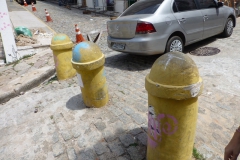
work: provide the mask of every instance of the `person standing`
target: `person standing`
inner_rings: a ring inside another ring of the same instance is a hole
[[[224,160],[237,160],[238,157],[240,152],[240,125],[237,130],[236,128],[236,131],[233,136],[232,138],[226,147],[225,146]]]

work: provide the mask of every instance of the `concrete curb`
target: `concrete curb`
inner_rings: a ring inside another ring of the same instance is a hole
[[[22,83],[22,84],[13,89],[10,89],[10,91],[4,93],[0,93],[0,104],[4,103],[11,99],[12,98],[17,97],[15,96],[21,95],[21,92],[25,92],[37,86],[47,79],[54,75],[55,71],[55,67],[51,66],[52,67],[45,67],[41,68],[34,72],[32,72],[29,74],[24,75],[27,76],[25,77],[20,78],[26,82],[27,83]],[[24,78],[25,78],[31,75],[35,75],[39,70],[40,72],[41,73],[36,76],[32,76],[36,78],[34,78],[29,80],[30,81],[25,81]],[[12,85],[11,87],[8,88],[12,88]]]

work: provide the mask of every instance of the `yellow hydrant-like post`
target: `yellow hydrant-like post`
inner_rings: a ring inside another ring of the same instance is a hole
[[[58,80],[63,80],[71,78],[76,75],[76,71],[72,66],[71,62],[72,56],[72,50],[73,44],[72,42],[67,35],[63,34],[57,34],[53,36],[50,47],[53,51],[53,53],[55,65]]]
[[[201,93],[203,88],[202,80],[199,76],[198,68],[192,59],[183,53],[177,52],[169,52],[156,60],[151,69],[150,73],[146,76],[145,83],[145,87],[148,92],[148,135],[147,158],[149,160],[191,160],[195,136],[197,118],[198,108],[198,97]]]
[[[84,41],[75,46],[73,53],[72,63],[73,67],[77,70],[78,75],[77,73],[79,83],[82,93],[83,100],[86,106],[91,107],[96,107],[96,108],[104,106],[108,102],[109,98],[108,95],[108,91],[106,83],[106,78],[104,69],[105,57],[98,46],[94,43],[92,42]]]

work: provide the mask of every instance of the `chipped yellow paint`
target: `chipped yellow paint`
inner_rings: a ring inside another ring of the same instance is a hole
[[[146,77],[145,82],[145,87],[148,92],[148,103],[149,107],[148,118],[148,136],[147,159],[150,160],[191,160],[195,136],[198,108],[198,97],[201,93],[203,89],[203,85],[202,80],[199,76],[198,69],[193,60],[185,54],[178,52],[170,52],[157,59],[153,65],[150,72]]]
[[[52,39],[50,47],[53,51],[53,53],[55,65],[58,80],[63,80],[71,78],[76,75],[76,71],[73,68],[71,64],[72,52],[73,43],[72,43],[67,35],[63,34],[56,34]]]
[[[105,57],[98,46],[95,43],[84,41],[75,46],[73,53],[72,66],[77,70],[78,74],[78,78],[81,88],[83,100],[86,106],[90,107],[94,107],[98,108],[103,106],[106,105],[109,99],[108,95],[108,91],[106,83],[106,78],[104,70]]]

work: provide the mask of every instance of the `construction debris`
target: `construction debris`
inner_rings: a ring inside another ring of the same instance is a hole
[[[33,38],[20,34],[21,35],[19,35],[15,38],[16,40],[16,45],[19,46],[24,46],[28,45],[35,44],[37,43],[37,39]]]

